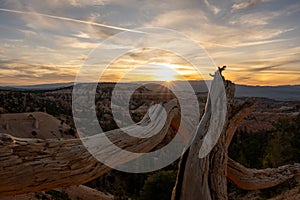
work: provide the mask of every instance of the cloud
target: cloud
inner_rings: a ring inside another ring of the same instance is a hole
[[[54,36],[54,41],[56,42],[56,46],[59,46],[63,48],[64,49],[66,49],[66,47],[73,50],[73,51],[77,49],[82,49],[91,50],[95,48],[99,45],[99,42],[89,41],[90,42],[85,41],[81,41],[81,40],[75,37],[58,36]]]
[[[218,14],[220,12],[220,8],[217,7],[209,2],[209,0],[203,0],[205,4],[214,14]]]
[[[11,7],[13,4],[13,6],[18,8],[31,7],[37,10],[41,10],[44,6],[44,9],[51,8],[57,8],[55,9],[61,8],[65,9],[67,7],[80,7],[78,8],[84,7],[97,6],[101,6],[110,1],[111,0],[66,0],[62,1],[58,0],[44,1],[42,2],[34,0],[21,0],[23,1],[15,0],[4,0],[4,4],[8,7]]]
[[[299,60],[300,53],[295,52],[293,48],[288,50],[292,54],[283,54],[274,59],[274,56],[267,58],[267,56],[263,57],[260,59],[254,58],[256,57],[250,58],[245,58],[238,62],[228,67],[228,70],[226,70],[226,76],[230,77],[233,81],[238,82],[244,84],[250,84],[254,85],[259,83],[261,85],[270,85],[271,83],[282,84],[291,84],[291,79],[295,79],[299,80],[299,76],[300,72],[299,73],[298,67],[300,63],[300,58]]]
[[[81,31],[78,33],[72,35],[79,38],[89,39],[92,37],[87,33],[81,32]]]
[[[31,64],[29,60],[23,59],[13,59],[9,60],[4,60],[0,61],[1,68],[0,69],[1,79],[0,84],[13,84],[13,85],[26,83],[30,82],[35,83],[53,83],[58,81],[56,80],[72,81],[74,80],[76,73],[73,66],[69,68],[66,63],[64,66],[48,65]]]
[[[207,23],[208,19],[206,15],[203,11],[199,10],[196,11],[192,9],[181,9],[179,10],[173,10],[169,12],[164,13],[157,16],[149,23],[146,23],[146,26],[154,26],[161,27],[170,28],[178,30],[182,30],[184,28],[194,28],[203,23]],[[195,13],[192,16],[191,13]]]
[[[148,26],[153,26],[164,27],[177,30],[186,34],[209,50],[213,49],[216,50],[226,48],[235,48],[245,46],[251,46],[269,43],[276,42],[274,38],[296,29],[293,27],[287,27],[275,25],[266,26],[270,21],[275,19],[275,18],[283,15],[284,11],[278,13],[276,12],[266,12],[252,13],[240,16],[234,14],[224,17],[224,23],[220,23],[218,19],[217,20],[208,16],[204,11],[188,9],[186,10],[176,10],[161,14],[154,18],[150,23],[146,24]],[[190,13],[198,13],[192,16]]]
[[[273,40],[267,40],[255,41],[242,43],[237,46],[241,47],[246,46],[251,46],[262,45],[271,44],[283,42],[290,40],[292,39],[275,39]],[[287,31],[289,31],[288,29]]]
[[[79,7],[90,6],[97,6],[101,5],[100,6],[105,4],[108,1],[104,0],[83,0],[85,1],[79,0],[67,0],[67,2],[68,2],[73,6]],[[62,1],[58,1],[57,0],[55,1],[60,2]]]
[[[254,7],[262,3],[263,2],[267,1],[265,0],[245,0],[247,1],[238,2],[234,4],[233,3],[232,10],[236,10],[249,9]]]
[[[300,64],[300,58],[299,60],[300,53],[295,53],[294,55],[290,56],[278,57],[280,58],[274,59],[257,60],[253,61],[246,61],[240,62],[240,64],[248,66],[253,66],[243,69],[248,72],[258,72],[270,70],[276,68],[280,69],[279,68],[295,64]],[[284,69],[288,70],[287,68]],[[276,70],[273,71],[276,72]]]
[[[105,28],[117,30],[122,31],[136,32],[136,31],[129,29],[116,26],[109,25],[95,22],[82,20],[65,17],[58,16],[45,14],[36,12],[31,12],[16,10],[0,8],[0,11],[7,12],[15,13],[20,14],[28,15],[45,17],[58,20],[62,20],[72,22],[84,24],[95,26],[97,26]]]
[[[234,25],[255,26],[260,26],[269,24],[270,23],[268,22],[280,16],[284,13],[280,12],[255,12],[257,13],[253,13],[245,14],[241,16],[237,19],[238,18],[231,19],[229,22],[229,24]]]

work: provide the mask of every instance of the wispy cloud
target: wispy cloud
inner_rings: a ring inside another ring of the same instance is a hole
[[[238,19],[233,19],[229,21],[230,24],[234,25],[238,25],[255,26],[259,26],[268,24],[270,20],[272,20],[282,15],[282,12],[261,12],[257,13],[251,13],[240,16]]]
[[[66,63],[60,66],[55,65],[35,64],[31,64],[29,60],[23,59],[13,59],[9,60],[4,60],[0,61],[1,68],[0,69],[1,79],[0,84],[11,84],[15,85],[16,84],[33,83],[54,83],[58,81],[58,76],[60,80],[64,80],[60,82],[72,81],[74,80],[76,73],[74,66],[68,67],[68,64]]]
[[[245,1],[235,3],[234,5],[233,3],[232,9],[235,10],[239,10],[252,8],[264,2],[268,1],[270,0],[243,0]]]
[[[90,21],[86,21],[77,19],[70,18],[58,16],[45,14],[36,12],[31,12],[16,10],[0,8],[0,11],[7,12],[15,13],[20,14],[29,15],[33,15],[45,17],[55,19],[67,21],[84,24],[96,26],[106,28],[122,31],[126,31],[133,32],[142,33],[142,32],[116,26],[108,25],[94,22]]]
[[[79,0],[67,0],[67,2],[68,2],[72,5],[77,7],[90,6],[97,6],[101,5],[99,6],[106,4],[104,3],[108,1],[106,0],[83,0],[85,1]],[[56,1],[58,0],[54,0]],[[58,2],[60,2],[59,0]]]
[[[216,7],[216,6],[209,2],[209,0],[204,0],[204,2],[209,9],[215,14],[218,14],[220,12],[220,8]]]
[[[90,39],[91,37],[88,33],[80,32],[72,35],[79,38],[81,38]]]

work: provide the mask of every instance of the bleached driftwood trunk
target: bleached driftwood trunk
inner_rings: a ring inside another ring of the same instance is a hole
[[[5,134],[0,134],[0,197],[52,189],[56,188],[82,184],[94,179],[102,175],[111,169],[97,160],[86,150],[80,139],[70,139],[64,140],[50,139],[46,140],[38,139],[18,138]],[[133,137],[125,137],[121,130],[114,130],[106,133],[107,137],[121,148],[129,151],[140,152],[148,152],[160,143],[170,131],[170,128],[176,129],[179,115],[179,112],[176,99],[165,105],[167,111],[168,117],[164,126],[160,133],[148,139],[141,139]],[[104,135],[99,133],[99,135],[84,139],[87,140],[92,140],[91,144],[97,145],[96,140],[100,140]],[[115,162],[117,164],[122,164],[136,157],[129,157],[121,159],[116,156]],[[151,134],[151,130],[156,126],[145,127],[145,134]],[[147,124],[150,118],[145,117],[141,123]],[[110,155],[112,152],[105,152],[104,148],[103,155]],[[159,113],[159,110],[152,112],[152,114]],[[154,121],[154,125],[160,121]],[[119,152],[114,152],[117,155]]]
[[[217,104],[213,102],[207,105],[205,113],[199,126],[195,140],[186,153],[182,157],[179,164],[179,170],[175,187],[174,187],[172,195],[172,200],[177,200],[181,199],[188,200],[203,199],[208,200],[212,199],[217,200],[224,199],[224,200],[228,199],[227,190],[227,179],[238,186],[240,188],[248,190],[252,190],[268,188],[279,184],[299,174],[300,172],[300,164],[283,166],[276,169],[265,169],[263,170],[249,169],[234,161],[228,157],[228,148],[239,124],[244,118],[252,112],[257,104],[255,99],[250,98],[238,105],[234,105],[233,100],[234,98],[235,86],[231,81],[224,81],[227,99],[227,115],[224,127],[216,145],[208,155],[203,158],[199,158],[199,152],[203,144],[204,137],[208,134],[208,128],[210,125],[210,120],[212,107],[214,106],[220,109]],[[214,80],[211,90],[216,90],[214,83],[217,82]],[[211,102],[210,97],[208,97],[208,102]],[[218,74],[216,72],[215,80]]]

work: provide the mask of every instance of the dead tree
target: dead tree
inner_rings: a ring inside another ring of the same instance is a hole
[[[0,134],[0,197],[47,190],[56,188],[82,184],[92,180],[111,170],[110,168],[96,160],[87,150],[80,139],[48,139],[44,140],[40,139],[17,138],[6,134]],[[114,130],[103,134],[99,134],[94,137],[85,138],[86,142],[91,142],[90,148],[98,148],[97,140],[101,141],[105,134],[115,144],[121,148],[133,152],[148,152],[160,143],[169,133],[171,129],[176,129],[178,121],[179,113],[177,101],[173,100],[168,103],[165,107],[167,111],[168,117],[164,126],[161,131],[150,139],[146,139],[133,137],[125,137],[121,130]],[[102,154],[114,159],[116,165],[125,163],[130,160],[135,159],[135,157],[128,157],[121,159],[117,156],[119,152],[110,152],[104,148]],[[150,118],[145,117],[142,122],[145,127],[145,135],[155,128],[152,123],[150,129],[145,126]],[[154,125],[160,121],[154,121]]]
[[[198,154],[202,145],[203,139],[207,135],[211,114],[211,105],[216,106],[218,101],[214,102],[209,99],[203,116],[196,135],[194,141],[187,152],[182,156],[176,184],[172,197],[174,199],[227,199],[227,178],[241,188],[249,190],[271,187],[300,174],[300,167],[298,164],[292,165],[288,165],[275,169],[266,169],[262,170],[248,169],[232,160],[228,158],[228,147],[236,129],[240,121],[252,111],[257,103],[254,99],[249,99],[239,105],[233,105],[234,89],[234,84],[229,81],[224,82],[222,77],[222,84],[226,85],[227,105],[227,112],[225,124],[217,143],[210,153],[205,158],[199,158]],[[61,140],[55,139],[50,139],[44,140],[38,139],[18,138],[5,134],[0,134],[0,197],[34,192],[75,185],[79,185],[94,179],[102,175],[110,170],[110,168],[96,160],[86,149],[83,145],[80,139]],[[167,111],[168,117],[164,126],[161,131],[150,139],[141,139],[130,137],[125,137],[120,130],[116,130],[106,133],[113,143],[126,150],[137,152],[147,152],[151,150],[161,142],[167,136],[177,131],[180,115],[176,99],[165,105]],[[115,164],[122,164],[136,158],[134,157],[128,157],[121,159],[116,156]],[[212,88],[221,83],[215,80],[221,74],[217,73],[212,84]],[[102,153],[109,156],[114,156],[119,152],[105,152],[105,148]],[[177,134],[184,134],[190,132],[189,128],[186,124],[186,129],[182,132]],[[91,138],[87,138],[87,140],[101,139],[102,135]],[[151,132],[151,128],[145,130]],[[147,123],[144,120],[140,123]]]
[[[203,117],[196,136],[194,141],[187,152],[182,157],[179,164],[179,171],[177,177],[176,185],[173,190],[172,196],[172,200],[177,200],[182,199],[186,200],[203,199],[207,200],[212,199],[222,199],[226,200],[228,198],[227,191],[227,178],[239,188],[247,190],[254,190],[272,187],[296,176],[300,175],[300,164],[288,165],[273,169],[262,169],[264,170],[249,169],[236,162],[228,157],[228,148],[239,124],[243,119],[253,111],[258,102],[254,99],[250,98],[238,105],[233,104],[235,85],[229,81],[225,81],[223,76],[227,99],[227,115],[225,125],[216,145],[206,157],[202,158],[197,157],[203,143],[203,139],[208,133],[208,128],[210,124],[210,120],[212,106],[217,106],[217,104],[213,104],[211,106],[207,106]],[[216,86],[216,80],[221,74],[217,72],[214,76],[214,80],[212,86],[212,91]],[[219,68],[219,72],[223,72],[224,68]],[[208,102],[210,102],[210,98],[208,95]]]

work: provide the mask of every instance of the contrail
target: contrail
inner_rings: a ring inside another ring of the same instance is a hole
[[[104,24],[93,22],[92,22],[81,20],[70,18],[63,17],[51,15],[39,13],[37,12],[31,12],[16,10],[0,8],[0,11],[13,13],[29,15],[36,15],[50,18],[54,19],[58,19],[68,21],[84,24],[85,24],[102,27],[112,29],[124,31],[139,33],[144,33],[144,32],[133,30],[125,28],[114,26]]]

